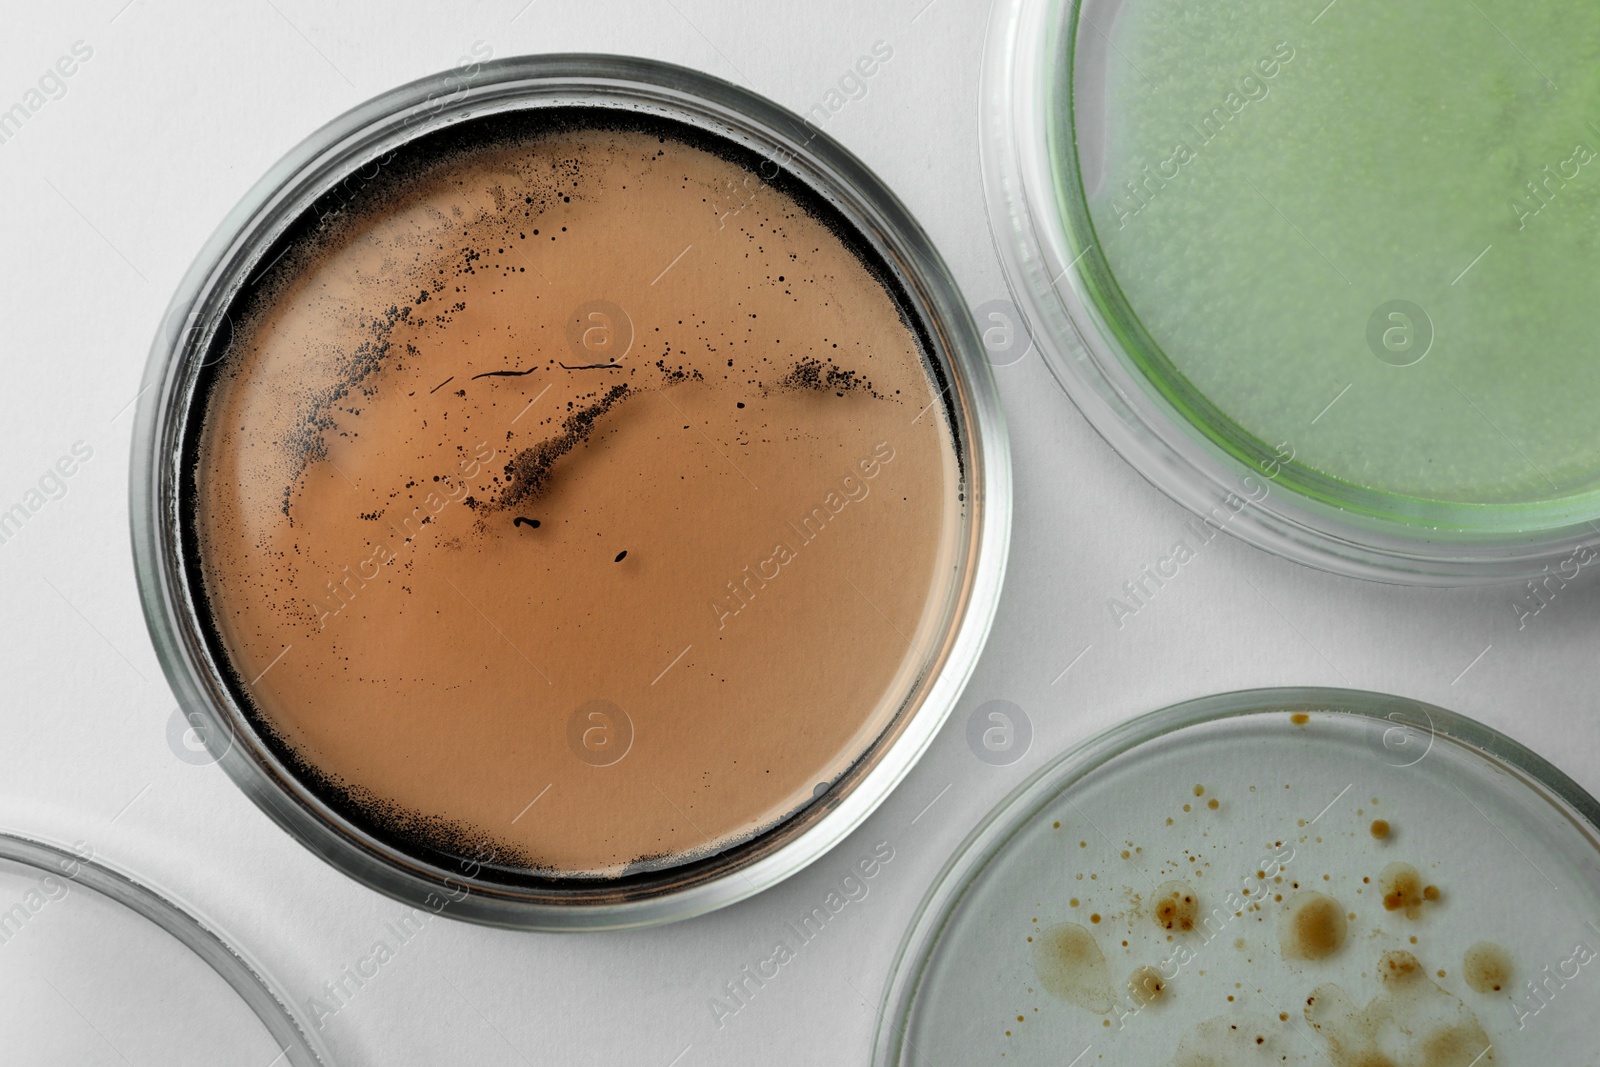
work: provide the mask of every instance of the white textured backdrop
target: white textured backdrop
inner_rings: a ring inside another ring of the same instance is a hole
[[[701,68],[808,112],[881,40],[894,56],[822,126],[877,170],[933,235],[973,304],[1004,295],[979,181],[977,92],[987,9],[982,0],[774,3],[763,0],[509,0],[485,3],[102,0],[89,4],[7,3],[0,41],[0,112],[18,102],[31,114],[0,143],[0,444],[0,506],[50,496],[0,548],[0,825],[60,841],[83,841],[211,918],[265,963],[300,1006],[369,952],[403,910],[324,866],[260,815],[216,768],[181,762],[167,742],[173,704],[140,617],[127,535],[127,471],[133,399],[159,317],[182,272],[221,217],[272,162],[328,119],[382,90],[454,64],[482,41],[495,55],[582,50],[643,55]],[[1545,754],[1591,791],[1600,791],[1600,731],[1594,715],[1600,601],[1588,574],[1519,630],[1511,590],[1421,591],[1370,585],[1312,572],[1219,537],[1119,629],[1106,601],[1179,539],[1186,516],[1106,449],[1033,354],[997,371],[1010,422],[1018,494],[1010,575],[990,646],[957,714],[918,769],[858,833],[786,885],[715,915],[655,931],[573,936],[514,934],[435,919],[323,1024],[341,1064],[526,1063],[668,1065],[864,1062],[892,954],[929,882],[976,820],[1042,762],[1120,719],[1203,693],[1274,684],[1346,685],[1402,693],[1473,715]],[[893,851],[868,888],[734,1014],[717,1018],[710,1001],[874,848]],[[981,764],[964,743],[967,712],[995,697],[1016,702],[1034,723],[1031,751],[1010,767]],[[58,483],[47,472],[75,449],[90,456]]]

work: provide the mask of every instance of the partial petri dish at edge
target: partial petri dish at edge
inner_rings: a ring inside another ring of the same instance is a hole
[[[270,817],[323,858],[372,887],[454,918],[544,930],[634,926],[690,917],[760,891],[820,856],[867,816],[930,744],[973,668],[998,597],[1009,519],[1007,447],[986,358],[961,293],[918,224],[867,167],[798,117],[734,85],[680,67],[623,57],[552,55],[478,62],[398,88],[337,118],[278,163],[225,221],[182,284],[151,354],[132,475],[133,540],[146,617],[169,680],[209,751]]]
[[[6,1023],[0,1030],[0,1059],[7,1063],[138,1064],[257,1067],[315,1067],[332,1062],[255,962],[201,921],[156,892],[102,863],[87,844],[66,848],[0,832],[0,995],[7,1006]]]
[[[1592,235],[1600,221],[1600,128],[1590,106],[1597,89],[1600,18],[1592,8],[1554,0],[1383,5],[1265,0],[1225,0],[1196,7],[1173,0],[999,0],[991,19],[983,126],[985,183],[996,244],[1051,370],[1109,443],[1165,493],[1248,541],[1321,569],[1402,583],[1462,584],[1577,571],[1595,560],[1600,528],[1600,446],[1588,423],[1600,396],[1600,364],[1592,356],[1593,311],[1600,294]]]
[[[1591,1041],[1600,992],[1600,805],[1560,771],[1505,736],[1441,708],[1391,696],[1334,689],[1271,689],[1212,696],[1151,713],[1118,726],[1041,770],[1007,799],[969,836],[930,891],[900,950],[885,998],[874,1053],[878,1067],[935,1063],[1108,1064],[1443,1067],[1567,1063]]]

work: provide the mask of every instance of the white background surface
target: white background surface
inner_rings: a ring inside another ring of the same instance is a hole
[[[619,52],[681,62],[744,84],[799,112],[809,110],[880,39],[894,57],[824,128],[880,173],[931,233],[973,303],[1004,295],[978,179],[977,93],[987,6],[980,0],[784,4],[703,0],[547,0],[444,4],[105,0],[84,4],[8,4],[0,44],[0,109],[11,106],[79,39],[94,55],[0,152],[0,343],[7,386],[0,393],[0,508],[11,505],[79,439],[94,455],[0,552],[3,741],[0,745],[0,825],[61,842],[82,841],[208,916],[262,961],[299,1005],[367,952],[403,908],[344,879],[267,822],[217,769],[177,760],[165,737],[174,706],[139,613],[127,533],[127,469],[132,410],[150,339],[179,276],[224,214],[271,163],[327,120],[376,93],[453,64],[480,40],[497,55],[568,50]],[[1591,791],[1600,791],[1600,732],[1593,712],[1600,605],[1592,581],[1568,589],[1519,632],[1510,590],[1424,591],[1370,585],[1311,572],[1221,536],[1119,630],[1106,604],[1122,583],[1168,552],[1186,516],[1104,446],[1033,354],[997,372],[1010,423],[1018,497],[1009,578],[990,646],[955,717],[908,780],[857,834],[789,883],[728,910],[661,930],[593,935],[510,934],[437,919],[398,953],[322,1031],[341,1064],[796,1064],[865,1062],[892,953],[930,881],[978,818],[1043,762],[1118,720],[1189,697],[1236,688],[1283,684],[1346,685],[1419,697],[1474,716],[1543,753]],[[884,840],[895,856],[854,902],[734,1016],[717,1025],[708,1002],[744,966],[768,955],[785,922],[816,907],[850,866]],[[967,711],[996,696],[1017,702],[1034,722],[1032,751],[1009,768],[980,764],[963,740]]]

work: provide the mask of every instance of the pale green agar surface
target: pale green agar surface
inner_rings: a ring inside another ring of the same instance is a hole
[[[1105,113],[1092,114],[1079,69],[1075,125],[1084,151],[1081,194],[1076,166],[1061,173],[1066,201],[1084,194],[1104,262],[1088,266],[1090,288],[1136,365],[1205,435],[1289,488],[1373,514],[1500,533],[1543,529],[1600,515],[1600,364],[1596,344],[1600,281],[1595,252],[1600,217],[1600,6],[1562,0],[1290,0],[1128,0],[1114,13],[1091,7],[1077,29],[1077,59],[1096,46],[1104,53]],[[1088,127],[1105,129],[1104,150],[1090,156]]]

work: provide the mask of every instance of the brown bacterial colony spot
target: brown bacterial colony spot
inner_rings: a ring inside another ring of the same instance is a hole
[[[1414,866],[1396,861],[1386,866],[1379,875],[1379,886],[1383,894],[1384,907],[1389,911],[1403,911],[1407,918],[1414,919],[1420,917],[1422,906],[1427,898],[1421,875]],[[1437,887],[1426,887],[1433,889],[1435,900],[1437,896]]]
[[[230,310],[235,331],[202,382],[189,507],[205,615],[258,730],[320,798],[385,841],[453,867],[467,855],[552,877],[605,877],[669,867],[720,851],[775,827],[863,758],[907,699],[907,639],[927,641],[960,549],[962,472],[938,377],[887,269],[822,199],[729,143],[673,123],[608,111],[552,108],[467,121],[396,152],[375,177],[293,230],[286,251]],[[873,606],[840,610],[840,590]]]
[[[1372,822],[1370,826],[1370,832],[1373,838],[1383,840],[1389,837],[1391,832],[1391,826],[1386,820],[1378,819]]]
[[[1477,992],[1485,994],[1499,993],[1511,986],[1513,968],[1510,954],[1502,947],[1492,942],[1480,941],[1468,948],[1463,956],[1463,973],[1468,986]]]
[[[1098,913],[1092,913],[1090,917],[1091,924],[1099,924],[1102,920],[1102,916]]]
[[[1128,992],[1134,1003],[1141,1006],[1165,1002],[1169,994],[1168,984],[1156,967],[1146,966],[1139,968],[1132,973],[1128,982]]]
[[[1278,929],[1281,952],[1285,959],[1321,960],[1336,954],[1345,943],[1348,927],[1345,913],[1338,901],[1322,893],[1307,891],[1295,894],[1281,915]]]
[[[1208,808],[1212,810],[1217,810],[1220,806],[1219,799],[1213,798],[1208,801]]]
[[[1295,725],[1299,726],[1303,726],[1309,723],[1310,719],[1309,715],[1305,713],[1292,713],[1289,720]]]
[[[1187,933],[1194,930],[1198,921],[1200,909],[1198,897],[1192,887],[1182,881],[1170,881],[1158,886],[1155,898],[1154,917],[1157,924],[1167,931]]]
[[[1041,984],[1050,995],[1091,1012],[1103,1015],[1111,1011],[1114,1001],[1109,970],[1104,956],[1088,929],[1076,923],[1060,923],[1047,928],[1033,947],[1032,964]]]
[[[1197,784],[1193,790],[1195,796],[1198,797],[1203,796],[1205,792],[1205,786]]]
[[[1410,953],[1402,951],[1385,952],[1380,960],[1379,973],[1381,979],[1386,983],[1411,981],[1423,974],[1423,968],[1415,956]]]

